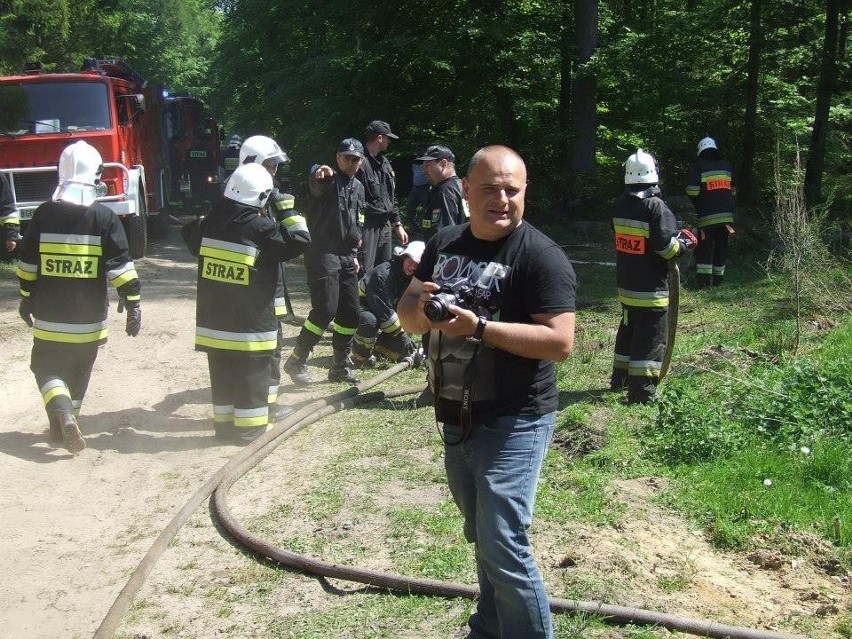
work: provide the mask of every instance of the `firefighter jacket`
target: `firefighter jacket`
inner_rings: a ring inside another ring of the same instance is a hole
[[[312,240],[310,250],[315,253],[328,253],[342,256],[355,254],[361,238],[361,233],[357,221],[364,207],[364,185],[356,178],[348,178],[342,171],[334,171],[333,177],[325,180],[317,180],[314,175],[318,167],[314,166],[310,172],[309,187],[312,200],[308,220]]]
[[[677,232],[676,219],[664,202],[657,186],[641,191],[626,190],[614,203],[612,222],[615,238],[618,298],[626,306],[651,310],[665,310],[668,305],[668,271],[667,262],[679,254],[681,247],[675,236]]]
[[[199,259],[198,266],[195,349],[207,352],[229,352],[250,355],[268,355],[276,349],[278,321],[274,311],[274,298],[280,272],[279,262],[297,257],[304,251],[305,243],[290,241],[282,235],[279,225],[270,217],[261,215],[258,209],[223,198],[218,201],[209,215],[197,224],[190,223],[183,231],[188,247]]]
[[[399,213],[395,198],[395,173],[389,160],[383,155],[374,156],[367,151],[363,162],[356,176],[363,184],[365,191],[365,204],[364,215],[368,217],[374,216],[389,220],[393,226],[399,222]],[[359,223],[363,224],[364,219],[359,219]]]
[[[462,194],[462,180],[456,176],[447,178],[431,189],[429,195],[421,225],[424,241],[428,241],[440,228],[464,223],[468,221],[469,215],[467,203]]]
[[[33,316],[33,339],[59,343],[95,345],[103,344],[107,338],[107,313],[108,309],[107,282],[115,288],[125,304],[139,304],[141,286],[133,263],[130,258],[127,239],[120,219],[109,209],[97,202],[89,206],[50,201],[42,204],[35,211],[20,245],[17,272],[22,297],[30,300]]]
[[[295,209],[295,198],[292,194],[284,193],[274,189],[267,203],[267,215],[276,220],[279,225],[279,230],[286,241],[303,245],[307,247],[311,242],[311,238],[305,218]],[[283,263],[279,263],[279,273],[276,287],[274,307],[276,316],[281,317],[287,314],[288,310],[286,302]]]
[[[396,309],[397,304],[408,286],[412,278],[405,275],[403,267],[404,257],[396,255],[392,260],[383,263],[369,270],[359,282],[359,297],[362,305],[368,309],[376,318],[378,327],[381,332],[388,334],[398,333],[402,328]]]
[[[733,194],[735,187],[732,170],[732,165],[728,160],[718,159],[700,159],[690,168],[686,193],[692,200],[698,212],[698,225],[699,229],[717,225],[733,224],[734,220],[733,213],[734,209]]]
[[[8,178],[4,173],[0,172],[0,228],[2,228],[2,240],[17,240],[19,236],[20,222],[18,212],[15,206],[15,202]]]

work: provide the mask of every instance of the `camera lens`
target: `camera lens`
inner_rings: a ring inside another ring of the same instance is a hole
[[[429,320],[434,321],[441,321],[447,318],[449,314],[447,306],[442,299],[434,298],[424,303],[424,313]]]

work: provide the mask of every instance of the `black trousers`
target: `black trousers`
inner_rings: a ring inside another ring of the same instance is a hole
[[[365,272],[377,265],[390,261],[392,256],[393,244],[390,224],[386,215],[373,215],[367,214],[361,231],[362,235],[362,242],[359,254],[362,272]]]
[[[335,350],[349,351],[353,338],[358,326],[359,309],[357,273],[354,258],[348,255],[342,256],[329,253],[315,253],[307,251],[304,260],[312,307],[297,339],[297,349],[300,356],[307,356],[322,336],[330,321],[334,319],[334,327],[332,345]]]
[[[282,325],[279,320],[277,331],[277,343],[276,347],[270,356],[269,379],[269,385],[267,403],[271,405],[277,401],[279,391],[281,374],[280,368],[282,355],[283,341]]]
[[[629,403],[645,402],[655,395],[666,347],[668,311],[639,309],[622,305],[622,318],[617,331],[611,386],[614,391],[627,386]]]
[[[698,246],[694,249],[694,257],[696,264],[696,272],[699,285],[721,284],[724,277],[729,245],[729,232],[726,225],[715,225],[700,229]]]
[[[233,426],[237,428],[245,428],[266,427],[268,423],[268,397],[270,364],[271,354],[262,355],[239,353],[228,351],[207,351],[214,418],[218,430],[220,426]]]
[[[65,344],[35,339],[31,353],[31,369],[42,396],[46,412],[50,421],[57,420],[64,412],[78,415],[90,381],[91,374],[98,352],[98,344]]]

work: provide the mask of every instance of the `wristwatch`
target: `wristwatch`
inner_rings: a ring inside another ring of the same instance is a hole
[[[477,344],[481,344],[483,336],[487,321],[484,316],[478,316],[478,323],[474,333],[470,336],[466,338],[466,341]]]

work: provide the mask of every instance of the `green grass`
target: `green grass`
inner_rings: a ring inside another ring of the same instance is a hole
[[[551,553],[582,551],[575,530],[619,529],[629,515],[613,486],[618,481],[648,476],[669,478],[669,487],[658,495],[659,506],[684,516],[721,548],[740,553],[768,546],[792,558],[813,553],[827,572],[852,570],[852,452],[848,430],[830,420],[852,395],[844,365],[852,351],[852,320],[828,309],[801,335],[798,355],[790,352],[794,328],[785,281],[767,274],[760,261],[734,247],[726,286],[703,292],[684,288],[674,361],[658,402],[645,406],[626,406],[621,395],[607,391],[620,308],[615,299],[614,269],[603,265],[578,265],[579,301],[575,355],[558,367],[560,406],[554,444],[546,458],[538,491],[532,537],[544,531],[554,543]],[[472,550],[462,537],[461,519],[446,489],[440,444],[430,408],[414,409],[403,399],[376,403],[335,415],[323,447],[327,457],[297,491],[276,485],[276,500],[269,510],[251,521],[249,528],[286,549],[352,565],[379,563],[398,574],[475,584]],[[375,593],[347,583],[343,593],[297,611],[278,612],[273,594],[286,586],[286,573],[259,566],[231,573],[228,587],[207,590],[207,608],[235,625],[232,636],[241,636],[238,606],[248,598],[259,602],[253,625],[263,636],[296,639],[343,637],[349,639],[459,637],[473,602]],[[689,590],[698,570],[688,555],[650,577],[626,559],[614,560],[608,571],[579,568],[550,572],[551,595],[613,603],[633,586],[675,597]],[[612,628],[593,618],[563,614],[555,619],[557,637],[652,639],[672,634],[652,628]],[[393,387],[423,384],[424,371],[406,371],[392,380]],[[843,613],[836,635],[852,639],[852,613]],[[302,522],[297,529],[281,530],[283,522]],[[361,526],[369,524],[373,539],[364,539]],[[321,357],[328,346],[322,341],[314,356]]]

